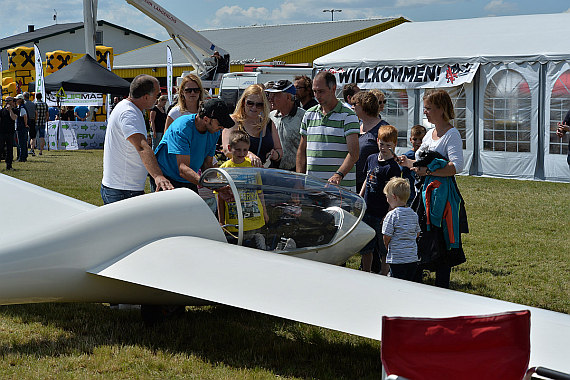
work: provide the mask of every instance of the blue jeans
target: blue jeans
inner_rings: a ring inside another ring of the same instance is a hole
[[[144,191],[123,190],[111,188],[107,187],[108,186],[101,185],[101,196],[104,204],[109,204],[115,202],[144,194]]]
[[[160,142],[163,136],[163,133],[158,133],[157,131],[156,136],[157,136],[156,138],[152,137],[152,147],[153,151],[154,151]]]
[[[27,159],[28,155],[27,142],[28,144],[28,129],[24,128],[23,130],[17,130],[18,145],[17,146],[17,155],[19,159],[20,160],[24,161]]]

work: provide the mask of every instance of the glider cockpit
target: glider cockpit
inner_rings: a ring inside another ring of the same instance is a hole
[[[200,184],[214,191],[227,202],[229,220],[224,223],[224,231],[229,242],[290,255],[302,255],[311,252],[327,250],[347,239],[352,240],[350,235],[357,230],[365,210],[365,204],[360,196],[337,186],[313,177],[287,171],[248,167],[250,168],[215,168],[206,170],[201,178]],[[248,229],[248,220],[253,218],[264,219],[261,223],[262,227],[256,229],[253,234]],[[368,228],[362,223],[361,232]],[[357,252],[353,250],[350,255]]]

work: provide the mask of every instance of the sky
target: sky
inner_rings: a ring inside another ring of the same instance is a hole
[[[570,3],[566,0],[359,0],[239,0],[158,0],[161,6],[196,30],[224,28],[242,26],[286,24],[331,21],[331,13],[322,10],[342,10],[333,14],[335,20],[344,20],[402,16],[412,21],[425,21],[530,14],[570,12]],[[0,0],[0,9],[11,9],[9,18],[4,11],[0,24],[0,38],[28,31],[26,26],[34,24],[36,29],[55,24],[54,15],[57,14],[57,23],[83,22],[82,0],[46,0],[33,2],[27,1]],[[123,0],[98,0],[98,18],[133,30],[161,40],[168,39],[168,35],[162,27]]]

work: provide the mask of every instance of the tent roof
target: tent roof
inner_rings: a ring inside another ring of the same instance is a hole
[[[217,45],[222,47],[229,52],[232,63],[257,62],[328,41],[335,38],[394,20],[396,18],[373,18],[364,20],[346,20],[330,22],[315,22],[299,24],[268,25],[202,30],[198,32]],[[171,46],[174,66],[189,66],[188,61],[172,39],[120,54],[115,56],[114,69],[122,69],[140,67],[161,67],[166,66],[165,53],[167,44]],[[202,55],[193,50],[198,57]]]
[[[481,18],[423,22],[403,23],[382,33],[367,38],[319,58],[314,61],[314,67],[332,67],[390,65],[445,64],[466,63],[546,61],[570,60],[570,51],[564,42],[570,31],[570,13],[548,14]]]
[[[127,95],[129,92],[130,83],[105,68],[89,55],[84,56],[52,74],[45,77],[45,87],[46,91],[58,91],[61,86],[65,91],[84,92],[109,93]]]
[[[75,23],[67,23],[50,25],[45,27],[38,28],[31,32],[25,32],[3,38],[0,39],[0,51],[15,47],[20,46],[39,41],[43,39],[75,31],[84,28],[84,22],[77,22]],[[98,20],[97,22],[98,26],[107,25],[149,40],[149,42],[159,42],[156,39],[126,28],[109,22],[104,20]]]

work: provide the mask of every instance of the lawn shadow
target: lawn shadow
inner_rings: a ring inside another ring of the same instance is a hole
[[[193,355],[212,365],[219,363],[238,369],[249,368],[263,368],[279,376],[291,376],[303,378],[326,379],[379,378],[381,373],[380,346],[378,342],[262,314],[227,306],[196,307],[190,309],[182,316],[162,323],[152,328],[144,328],[138,310],[112,310],[100,304],[46,304],[42,305],[16,305],[0,307],[0,314],[9,317],[15,317],[23,323],[38,323],[57,327],[67,332],[66,337],[37,339],[19,344],[0,344],[0,355],[14,353],[47,357],[84,353],[92,355],[95,348],[102,345],[141,346],[150,350]]]

